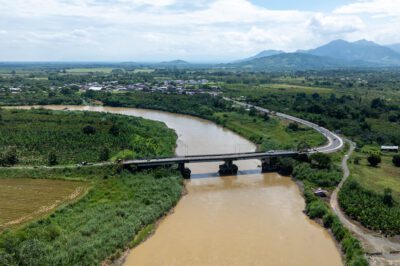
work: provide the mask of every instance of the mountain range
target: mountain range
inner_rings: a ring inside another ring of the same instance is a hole
[[[396,44],[388,46],[383,46],[373,42],[365,40],[361,40],[354,42],[350,42],[342,40],[336,40],[314,49],[306,50],[299,50],[293,53],[286,53],[282,51],[272,50],[266,50],[254,56],[228,64],[224,64],[224,67],[231,68],[242,68],[252,70],[274,71],[297,70],[310,70],[327,69],[350,68],[369,68],[392,67],[400,67],[400,44]]]

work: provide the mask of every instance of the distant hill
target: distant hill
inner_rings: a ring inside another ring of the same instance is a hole
[[[266,57],[281,54],[285,53],[284,51],[278,50],[265,50],[259,53],[254,56],[244,59],[239,60],[236,62],[242,62],[251,60]]]
[[[328,57],[349,62],[360,62],[373,63],[380,66],[391,66],[400,65],[400,55],[393,50],[387,47],[379,45],[373,42],[365,40],[362,40],[354,42],[349,42],[342,40],[336,40],[317,48],[303,52],[311,55]]]
[[[400,43],[396,44],[389,45],[385,46],[391,49],[400,54]]]
[[[225,64],[225,67],[238,68],[242,68],[252,70],[275,71],[309,70],[320,69],[333,69],[340,68],[353,67],[356,65],[353,63],[336,59],[308,54],[300,53],[282,53],[284,54],[279,54],[265,57],[257,58],[250,60],[228,64]],[[366,66],[365,63],[361,65]]]
[[[182,60],[175,60],[171,61],[168,61],[159,63],[162,65],[174,66],[189,65],[190,63],[186,61]]]

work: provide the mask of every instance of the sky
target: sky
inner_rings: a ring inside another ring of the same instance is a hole
[[[336,39],[352,41],[367,39],[382,44],[400,43],[400,0],[233,0],[200,0],[194,1],[178,0],[0,0],[0,61],[76,61],[153,62],[180,59],[192,62],[225,62],[251,56],[265,49],[277,49],[291,52],[300,49],[310,49]]]

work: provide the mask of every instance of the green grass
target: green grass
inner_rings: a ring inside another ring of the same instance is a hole
[[[317,93],[321,95],[326,94],[330,94],[334,92],[334,90],[329,88],[316,87],[295,85],[287,84],[269,84],[253,86],[249,86],[242,84],[233,84],[235,85],[226,84],[225,86],[227,95],[235,97],[240,96],[245,96],[255,98],[259,98],[266,94],[270,94],[285,95],[287,94],[292,95],[297,93],[301,93],[310,94]]]
[[[213,114],[223,125],[250,140],[258,144],[261,150],[278,149],[296,149],[299,142],[305,141],[312,147],[324,144],[326,140],[321,134],[307,127],[300,126],[298,131],[292,131],[288,129],[289,122],[276,118],[271,118],[267,121],[260,117],[252,116],[245,114],[241,114],[237,112],[225,112]]]
[[[393,165],[391,161],[393,156],[382,156],[382,163],[377,167],[372,167],[368,165],[367,159],[366,159],[368,155],[363,153],[355,153],[352,158],[358,157],[362,159],[361,160],[359,165],[352,163],[350,166],[351,176],[361,185],[366,189],[374,192],[378,194],[383,194],[384,189],[388,188],[392,189],[394,198],[400,203],[400,168]]]
[[[298,85],[284,84],[267,84],[269,85],[265,85],[265,89],[268,90],[278,91],[285,92],[285,91],[295,93],[322,93],[320,94],[327,93],[332,93],[334,89],[320,87],[302,86]]]
[[[129,244],[129,248],[131,248],[131,249],[135,247],[144,241],[154,232],[155,228],[155,223],[153,223],[146,226],[141,230],[139,231],[135,237]]]
[[[15,148],[20,165],[42,165],[47,164],[48,157],[51,151],[56,155],[59,164],[72,164],[84,161],[97,162],[102,159],[100,155],[107,149],[111,158],[123,150],[131,150],[134,157],[145,157],[150,155],[172,154],[175,143],[175,134],[162,123],[147,120],[140,118],[100,113],[38,110],[4,110],[0,111],[0,152],[5,154]],[[92,133],[85,133],[84,128],[90,126],[96,130]]]

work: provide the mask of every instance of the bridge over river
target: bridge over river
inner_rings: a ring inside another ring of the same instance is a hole
[[[263,171],[272,171],[276,170],[276,159],[280,157],[294,157],[299,155],[301,153],[294,151],[269,151],[267,152],[254,152],[244,153],[222,154],[198,155],[186,156],[182,156],[166,158],[143,159],[123,161],[122,163],[125,167],[134,166],[139,168],[143,168],[159,166],[169,166],[174,164],[178,164],[180,170],[185,178],[189,178],[191,173],[189,168],[185,168],[185,164],[190,163],[217,162],[224,162],[224,164],[220,165],[219,173],[222,175],[230,175],[237,174],[238,168],[232,161],[259,159],[262,161],[262,167]]]
[[[187,156],[182,156],[166,158],[143,159],[133,160],[129,160],[121,162],[123,166],[128,167],[146,168],[160,166],[168,166],[177,164],[184,178],[190,178],[191,170],[185,167],[185,164],[190,163],[215,162],[224,162],[219,168],[219,175],[232,175],[237,174],[238,168],[232,161],[258,159],[262,161],[262,171],[273,171],[277,170],[277,158],[286,157],[295,157],[304,154],[310,154],[318,152],[327,153],[335,152],[341,149],[344,144],[342,138],[327,129],[316,124],[296,117],[281,113],[273,112],[267,109],[241,102],[235,101],[229,98],[224,98],[225,100],[247,108],[255,108],[258,112],[271,114],[284,119],[310,127],[315,130],[324,135],[327,140],[327,144],[323,146],[310,149],[304,152],[292,151],[278,151],[256,152],[244,153],[222,154],[197,155]]]

